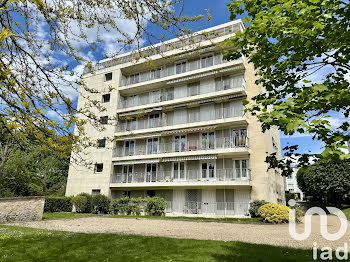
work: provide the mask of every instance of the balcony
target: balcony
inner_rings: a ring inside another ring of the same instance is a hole
[[[244,136],[245,137],[228,137],[199,140],[183,140],[179,139],[178,141],[170,142],[163,142],[158,140],[150,139],[149,142],[145,143],[141,146],[134,147],[130,147],[117,150],[114,153],[114,157],[124,157],[129,156],[148,155],[161,154],[174,153],[191,152],[198,153],[198,151],[206,151],[208,154],[208,150],[227,149],[243,149],[247,150],[249,146],[249,141],[248,137]]]
[[[218,52],[218,54],[207,56],[204,58],[196,59],[191,61],[172,64],[158,68],[157,70],[150,70],[123,77],[125,78],[122,81],[121,86],[126,86],[140,83],[145,82],[156,79],[159,79],[179,74],[181,74],[204,68],[208,68],[228,62],[229,61],[224,60],[222,54]]]
[[[117,132],[124,132],[137,130],[144,129],[164,127],[190,123],[194,123],[228,118],[237,117],[242,117],[244,108],[240,100],[233,101],[215,104],[203,104],[198,107],[188,108],[175,109],[174,111],[167,112],[157,111],[153,113],[137,117],[132,116],[124,117],[120,117],[117,128]]]
[[[165,171],[143,172],[136,172],[127,174],[119,173],[114,174],[111,183],[123,184],[125,185],[136,184],[141,183],[146,186],[155,183],[159,182],[166,183],[172,183],[168,185],[171,185],[175,183],[182,185],[191,182],[199,182],[199,184],[204,185],[209,182],[232,181],[250,181],[250,170],[247,168],[231,168],[229,169],[216,169],[209,173],[203,170],[184,170],[180,173],[176,173],[172,171]]]
[[[171,104],[177,101],[191,101],[197,99],[217,96],[217,92],[225,94],[225,93],[241,92],[245,90],[245,81],[243,75],[237,75],[233,76],[229,76],[207,79],[204,81],[187,84],[185,87],[179,86],[164,88],[150,92],[143,92],[141,94],[121,97],[120,106],[120,111],[127,111],[122,109],[135,110],[139,108],[146,108],[152,105],[160,106],[166,104]],[[220,92],[225,91],[227,92]]]
[[[208,40],[208,33],[210,33],[212,37],[216,38],[229,35],[242,30],[241,27],[242,25],[239,23],[232,22],[224,27],[220,27],[215,29],[204,30],[193,34],[189,36],[188,40],[190,41],[174,39],[141,49],[142,53],[148,56],[152,56],[177,49],[182,49],[181,52],[187,51],[187,47],[193,46],[193,43],[199,43]],[[115,66],[121,64],[130,62],[135,61],[135,57],[139,56],[139,52],[129,52],[129,53],[110,59],[103,60],[96,64],[94,70],[100,70]],[[86,67],[84,70],[84,74],[92,72],[91,68]],[[213,42],[211,38],[210,43]],[[204,34],[203,32],[208,32]]]

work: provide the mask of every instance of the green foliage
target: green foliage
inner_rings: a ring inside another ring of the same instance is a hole
[[[158,197],[148,197],[144,200],[146,200],[146,204],[145,211],[148,215],[155,216],[161,216],[165,214],[165,210],[167,207],[167,203],[164,198]]]
[[[260,215],[258,211],[260,207],[268,203],[264,200],[255,200],[250,204],[249,213],[253,218],[256,217],[260,217]]]
[[[289,220],[289,208],[285,206],[276,204],[269,203],[260,207],[258,211],[260,215],[264,220],[264,222],[277,224],[280,223],[287,223]]]
[[[246,56],[255,68],[258,79],[256,83],[264,88],[268,92],[254,96],[247,106],[247,111],[258,117],[264,131],[276,125],[284,135],[292,135],[296,133],[308,133],[315,139],[322,141],[325,146],[323,153],[313,156],[323,160],[344,160],[350,158],[350,154],[346,154],[343,149],[349,149],[345,142],[350,140],[349,129],[350,125],[347,118],[350,114],[350,90],[347,75],[350,69],[350,53],[348,49],[350,45],[350,39],[348,35],[349,3],[340,0],[328,1],[315,1],[233,0],[227,5],[233,20],[238,15],[247,14],[244,22],[249,24],[245,31],[234,36],[227,43],[235,48],[226,54],[226,59],[236,59],[242,55]],[[288,158],[286,162],[278,161],[275,154],[266,159],[272,168],[277,167],[282,169],[284,176],[292,173],[291,165],[294,161],[294,154],[306,166],[310,155],[306,154],[298,155],[298,146],[292,145],[285,148]],[[339,119],[340,125],[331,127],[329,115],[331,112]]]
[[[119,199],[115,199],[112,204],[111,209],[113,214],[130,215],[140,215],[141,213],[141,208],[139,204],[144,199],[139,199],[123,197]]]
[[[92,213],[99,214],[105,214],[109,213],[110,209],[110,200],[107,196],[100,194],[92,196]]]
[[[27,196],[50,195],[63,196],[65,192],[65,187],[68,171],[69,157],[68,159],[61,155],[56,151],[47,149],[47,148],[33,139],[32,135],[20,140],[23,147],[8,141],[4,137],[0,137],[0,147],[2,151],[6,152],[6,143],[8,143],[6,161],[5,160],[2,170],[0,166],[0,197],[12,195],[10,196]],[[0,132],[3,128],[0,124]]]
[[[80,196],[85,196],[87,199],[86,207],[85,210],[82,211],[82,213],[91,213],[92,211],[92,195],[87,193],[81,193],[77,195]]]
[[[77,213],[84,213],[85,209],[86,211],[87,201],[87,197],[85,196],[74,196],[76,197],[72,197],[72,202],[75,208]]]
[[[317,199],[322,200],[328,202],[332,202],[340,206],[345,199],[349,198],[350,186],[350,161],[331,161],[329,162],[317,162],[314,164],[302,169],[298,171],[297,175],[297,179],[300,189],[308,195],[314,196]]]
[[[49,197],[51,196],[47,197],[46,196],[45,201],[44,212],[71,212],[72,210],[73,205],[72,200],[70,197]]]

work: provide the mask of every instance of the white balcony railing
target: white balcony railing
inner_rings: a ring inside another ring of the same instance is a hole
[[[195,151],[210,150],[230,148],[249,148],[249,143],[248,137],[225,137],[223,138],[218,138],[202,140],[190,140],[174,142],[170,142],[166,143],[161,141],[154,142],[154,140],[148,144],[143,144],[143,146],[137,146],[136,151],[134,148],[132,151],[123,149],[116,149],[114,156],[119,157],[138,155],[144,155],[159,154],[179,152],[190,152]]]
[[[118,122],[117,131],[121,132],[160,127],[171,126],[179,124],[183,124],[214,120],[235,117],[239,117],[243,116],[243,107],[240,103],[236,108],[232,107],[228,108],[216,108],[212,111],[208,112],[201,112],[201,110],[205,111],[208,108],[200,108],[196,111],[187,111],[180,115],[172,115],[162,114],[164,115],[158,114],[155,118],[153,113],[152,118],[147,115],[143,117],[129,119],[125,119],[125,120],[121,118]]]
[[[201,181],[225,181],[246,180],[250,180],[250,170],[247,168],[239,168],[235,169],[217,169],[213,170],[214,172],[210,173],[206,170],[189,170],[177,172],[168,171],[140,172],[135,172],[127,174],[121,173],[116,173],[112,178],[112,183],[143,183],[166,182],[178,182]]]
[[[122,79],[121,85],[124,86],[140,83],[148,81],[155,79],[159,79],[170,76],[178,74],[192,71],[203,68],[207,68],[221,64],[229,62],[223,59],[223,54],[219,53],[212,56],[210,60],[203,63],[203,59],[201,58],[180,64],[170,64],[166,66],[160,67],[157,71],[151,70],[141,72],[128,76],[124,76],[123,81]]]

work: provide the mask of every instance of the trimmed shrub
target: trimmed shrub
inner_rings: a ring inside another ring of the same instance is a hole
[[[86,209],[87,201],[87,197],[85,196],[74,196],[76,197],[72,197],[72,202],[75,208],[77,213],[83,213]]]
[[[80,196],[85,196],[87,199],[86,207],[85,210],[82,211],[82,213],[92,213],[92,195],[87,193],[81,193],[77,195]]]
[[[167,208],[167,204],[164,198],[158,197],[149,197],[144,200],[146,200],[146,204],[145,211],[148,215],[155,216],[161,216],[165,214],[165,209]]]
[[[95,194],[92,198],[92,206],[93,210],[92,212],[96,214],[105,214],[109,213],[110,205],[110,200],[107,196],[100,194],[96,195]]]
[[[140,215],[141,213],[141,209],[139,203],[144,199],[140,198],[136,198],[138,199],[132,198],[122,197],[122,198],[114,200],[111,207],[111,210],[113,214],[132,215]]]
[[[289,207],[281,205],[269,203],[260,207],[258,213],[259,211],[260,216],[264,219],[264,222],[277,224],[280,223],[285,223],[289,222]]]
[[[268,203],[264,200],[254,200],[250,205],[249,212],[252,218],[253,217],[260,217],[260,215],[258,211],[260,207]]]
[[[47,197],[46,196],[45,201],[44,212],[71,212],[73,207],[72,200],[70,197],[49,197],[51,196]]]

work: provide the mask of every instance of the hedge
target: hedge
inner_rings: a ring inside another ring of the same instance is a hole
[[[72,197],[72,201],[74,206],[77,213],[82,213],[86,210],[87,202],[87,197],[85,196],[74,196],[76,197]]]
[[[72,199],[69,197],[54,197],[48,196],[50,197],[46,197],[45,200],[44,212],[72,212],[72,206],[73,208]]]

